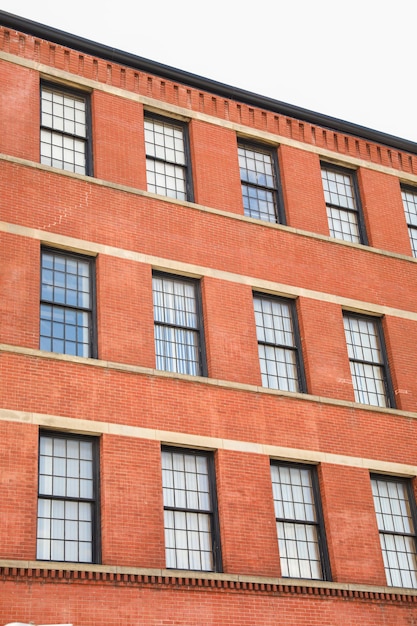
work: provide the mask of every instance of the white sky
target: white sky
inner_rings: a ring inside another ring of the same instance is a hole
[[[63,2],[44,0],[0,0],[0,9],[115,48],[262,95],[417,142],[417,113],[416,42],[417,0],[211,0],[200,2],[193,0],[67,0]]]

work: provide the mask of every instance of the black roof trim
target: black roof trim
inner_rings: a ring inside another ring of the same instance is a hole
[[[203,77],[104,45],[4,11],[0,11],[0,23],[4,26],[78,51],[180,83],[226,98],[230,99],[323,127],[358,137],[411,153],[417,154],[417,143],[359,125],[293,105]]]

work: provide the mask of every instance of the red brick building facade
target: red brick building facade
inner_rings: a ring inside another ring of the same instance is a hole
[[[417,145],[191,75],[0,12],[0,625],[13,621],[89,625],[316,625],[408,626],[417,622],[416,506],[417,442]]]

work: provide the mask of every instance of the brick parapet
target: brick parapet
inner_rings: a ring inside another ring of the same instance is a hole
[[[114,63],[4,27],[0,25],[0,50],[13,55],[62,71],[126,91],[138,94],[180,107],[253,128],[259,131],[266,131],[278,136],[289,138],[346,156],[354,157],[392,168],[404,173],[417,174],[417,155],[401,151],[357,137],[338,132],[266,110],[228,99],[128,67]]]

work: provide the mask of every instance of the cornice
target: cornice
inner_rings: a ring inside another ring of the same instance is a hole
[[[191,73],[104,45],[4,11],[0,11],[0,23],[5,27],[60,45],[115,63],[164,78],[232,100],[290,117],[326,128],[369,140],[380,144],[398,149],[413,154],[417,154],[417,143],[359,125],[264,96]]]

